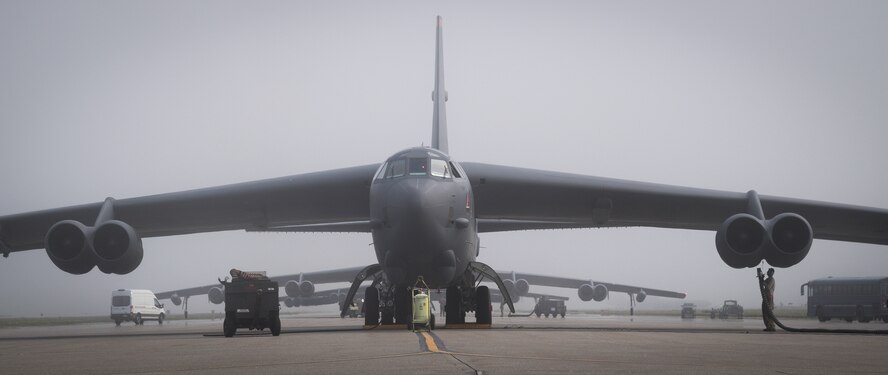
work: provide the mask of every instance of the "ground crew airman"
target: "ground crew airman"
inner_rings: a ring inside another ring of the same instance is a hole
[[[774,269],[770,267],[767,273],[767,279],[759,278],[763,296],[762,307],[762,315],[764,323],[766,327],[763,331],[775,331],[775,324],[773,318],[772,320],[774,305],[774,292],[775,288]],[[761,275],[760,271],[758,275]]]

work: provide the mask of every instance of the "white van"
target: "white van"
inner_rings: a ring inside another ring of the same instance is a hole
[[[137,325],[142,325],[145,320],[157,320],[159,324],[162,324],[165,317],[164,309],[164,305],[159,302],[152,291],[148,290],[124,289],[119,289],[112,292],[111,319],[119,326],[122,321],[133,321]]]

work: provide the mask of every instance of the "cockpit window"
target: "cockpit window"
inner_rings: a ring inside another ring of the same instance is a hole
[[[386,171],[385,178],[390,178],[399,177],[405,175],[406,169],[406,160],[401,159],[390,162]]]
[[[409,158],[409,174],[412,176],[419,176],[428,174],[428,158]]]
[[[437,177],[447,178],[451,178],[451,173],[447,164],[444,160],[438,159],[431,159],[431,175]]]
[[[457,178],[461,178],[460,172],[459,171],[451,161],[449,164],[452,175]]]
[[[388,167],[388,163],[383,163],[380,167],[375,175],[374,179],[377,180],[382,179],[385,177],[385,173]]]

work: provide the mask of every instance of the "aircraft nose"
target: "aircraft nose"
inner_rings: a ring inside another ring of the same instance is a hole
[[[390,207],[394,208],[399,217],[399,224],[405,227],[411,227],[426,226],[437,221],[438,212],[440,207],[446,206],[446,200],[442,201],[435,195],[435,186],[433,182],[426,179],[408,179],[399,183],[392,193],[388,200]]]

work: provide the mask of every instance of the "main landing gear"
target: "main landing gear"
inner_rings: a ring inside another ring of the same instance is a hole
[[[347,307],[353,299],[361,283],[372,276],[374,283],[364,291],[364,308],[365,326],[374,326],[392,324],[403,324],[408,327],[412,321],[413,288],[393,285],[387,279],[378,263],[367,267],[357,274],[343,304],[342,316],[345,316]],[[492,321],[492,308],[489,288],[485,286],[478,286],[482,278],[487,278],[497,283],[506,303],[514,314],[514,307],[507,291],[497,273],[488,266],[479,262],[470,262],[462,283],[448,287],[445,295],[444,312],[446,325],[450,326],[466,324],[466,313],[475,312],[475,323],[479,325],[490,325]],[[430,320],[434,321],[434,315],[430,315]]]

